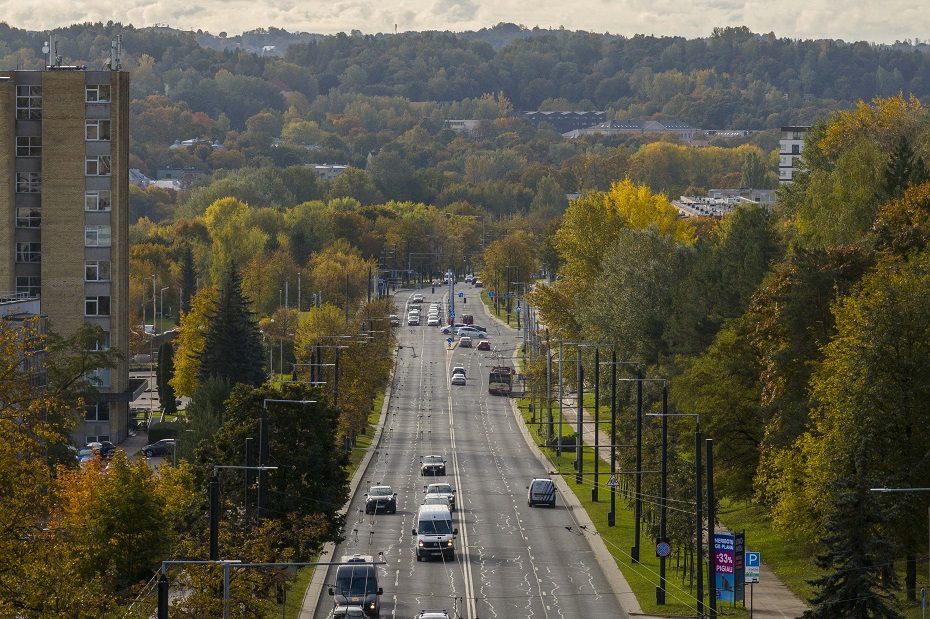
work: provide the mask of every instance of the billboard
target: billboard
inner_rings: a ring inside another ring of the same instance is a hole
[[[744,601],[745,581],[745,562],[744,558],[745,544],[744,534],[720,533],[715,533],[713,553],[717,600],[724,602]]]

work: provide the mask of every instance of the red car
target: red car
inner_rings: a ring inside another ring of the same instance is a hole
[[[489,341],[487,340],[482,340],[477,344],[476,349],[479,350],[490,351],[491,349],[491,345]]]
[[[467,315],[467,314],[462,316],[462,322],[466,325],[470,325],[474,324],[474,320],[473,315]]]

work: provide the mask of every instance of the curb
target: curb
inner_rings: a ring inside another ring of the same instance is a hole
[[[397,350],[396,346],[393,351],[393,361],[385,393],[379,420],[375,430],[375,437],[355,472],[350,482],[349,497],[337,514],[343,514],[347,512],[371,461],[381,442],[393,387],[397,356]],[[298,618],[312,618],[321,596],[325,578],[328,569],[315,569],[313,576],[304,594]],[[336,547],[334,542],[326,542],[321,552],[317,562],[330,562]],[[313,605],[308,608],[308,603]]]

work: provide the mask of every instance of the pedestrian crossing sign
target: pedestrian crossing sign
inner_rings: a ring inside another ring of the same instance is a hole
[[[619,484],[615,474],[612,474],[609,479],[607,483],[607,487],[614,488],[619,486]]]

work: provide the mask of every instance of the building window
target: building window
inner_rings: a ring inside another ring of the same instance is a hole
[[[85,281],[103,282],[111,280],[111,265],[110,261],[100,260],[98,261],[85,261]]]
[[[85,247],[110,247],[111,243],[111,227],[108,225],[89,225],[85,227]]]
[[[101,190],[99,191],[89,191],[85,192],[85,211],[111,211],[111,192],[108,190]]]
[[[101,155],[99,156],[86,158],[85,163],[85,173],[89,176],[109,176],[111,173],[111,157],[108,155]]]
[[[792,145],[792,155],[796,155],[800,154],[800,145],[796,144]]]
[[[111,90],[110,85],[94,85],[86,87],[86,103],[109,103],[111,99]]]
[[[19,120],[41,120],[42,116],[42,87],[37,85],[18,85],[16,88],[16,118]]]
[[[41,224],[41,209],[38,207],[16,207],[16,227],[21,228],[39,228]]]
[[[16,136],[16,157],[41,157],[42,136]]]
[[[85,316],[110,316],[110,296],[91,296],[89,297],[85,297]]]
[[[41,174],[36,172],[16,172],[16,193],[39,193],[41,190]]]
[[[107,331],[103,331],[100,338],[95,341],[94,347],[89,350],[93,351],[102,351],[110,349],[110,333]]]
[[[85,126],[85,138],[89,141],[108,141],[111,139],[110,134],[110,120],[87,120]]]
[[[40,276],[16,276],[16,292],[19,293],[25,294],[30,297],[39,297],[41,292],[41,280]]]
[[[85,378],[89,383],[98,388],[103,387],[105,388],[110,386],[110,368],[98,368],[85,374]],[[108,419],[96,419],[99,421],[104,421]]]
[[[109,435],[86,435],[86,444],[93,443],[91,442],[96,442],[109,441],[110,439]]]
[[[16,263],[36,263],[41,261],[41,243],[33,242],[18,242],[16,245]]]
[[[109,421],[110,410],[109,409],[109,402],[98,402],[98,403],[85,406],[85,421]],[[96,439],[97,441],[110,440],[102,436],[94,437],[88,436],[88,442],[96,442],[89,439]]]

